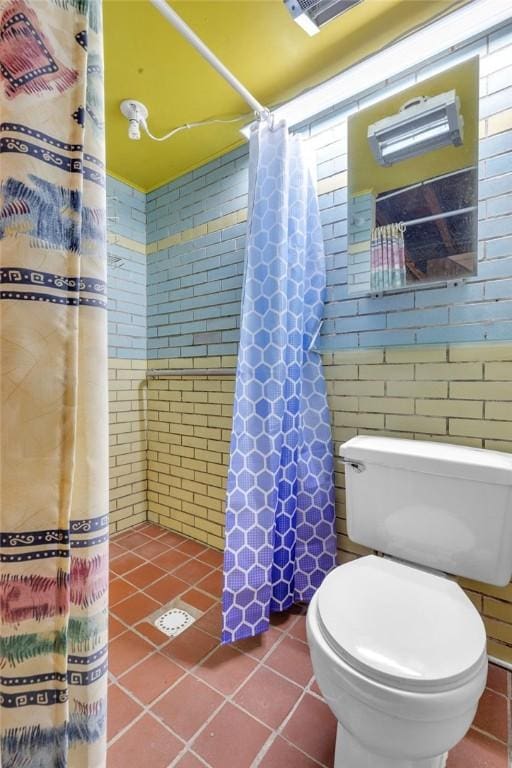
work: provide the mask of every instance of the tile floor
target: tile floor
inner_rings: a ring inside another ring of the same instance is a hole
[[[332,766],[336,724],[313,679],[306,638],[304,613],[301,608],[273,618],[271,629],[259,638],[243,641],[232,647],[219,646],[221,576],[222,554],[151,524],[144,524],[111,538],[111,583],[109,720],[108,724],[109,752],[108,768],[199,768],[207,766],[211,768],[309,768]],[[487,687],[472,728],[464,740],[451,753],[447,768],[506,768],[509,764],[511,674],[491,665]],[[171,640],[144,619],[177,596],[205,613],[195,624]]]

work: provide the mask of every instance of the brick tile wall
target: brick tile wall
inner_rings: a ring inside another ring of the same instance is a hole
[[[111,532],[119,531],[139,523],[147,519],[147,469],[146,398],[146,361],[140,360],[109,359],[109,398],[110,492],[109,490]]]
[[[512,452],[512,388],[509,383],[512,364],[512,343],[492,345],[445,345],[338,351],[323,354],[335,446],[357,434],[378,434],[404,438],[450,442]],[[219,548],[223,546],[224,512],[234,379],[189,377],[151,380],[148,389],[148,499],[149,519],[171,529]],[[512,662],[512,585],[500,588],[460,579],[462,585],[484,618],[489,638],[489,654]],[[346,520],[343,464],[336,463],[336,501],[338,540],[341,563],[369,552],[350,540],[346,533]],[[233,367],[234,357],[149,360],[149,367]]]

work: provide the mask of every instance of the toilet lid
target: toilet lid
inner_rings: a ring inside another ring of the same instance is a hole
[[[386,685],[408,690],[434,690],[447,689],[470,676],[480,665],[486,650],[486,635],[482,620],[471,602],[458,585],[446,578],[381,557],[367,556],[334,569],[326,578],[318,592],[318,614],[325,639],[348,664],[368,677]]]

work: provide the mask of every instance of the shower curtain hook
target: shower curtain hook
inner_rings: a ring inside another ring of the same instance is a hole
[[[263,122],[270,121],[271,129],[273,126],[273,120],[274,116],[272,112],[267,108],[265,108],[260,111],[255,112],[255,116],[257,120],[261,123]]]

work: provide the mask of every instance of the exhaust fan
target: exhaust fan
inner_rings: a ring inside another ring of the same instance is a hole
[[[321,26],[332,20],[359,3],[362,0],[284,0],[285,5],[295,21],[305,31],[311,36],[319,32]]]
[[[384,118],[368,127],[368,140],[375,159],[383,167],[450,145],[459,146],[463,144],[463,129],[464,121],[460,111],[460,100],[455,91],[451,91],[431,97],[417,97],[405,103],[397,114]]]

